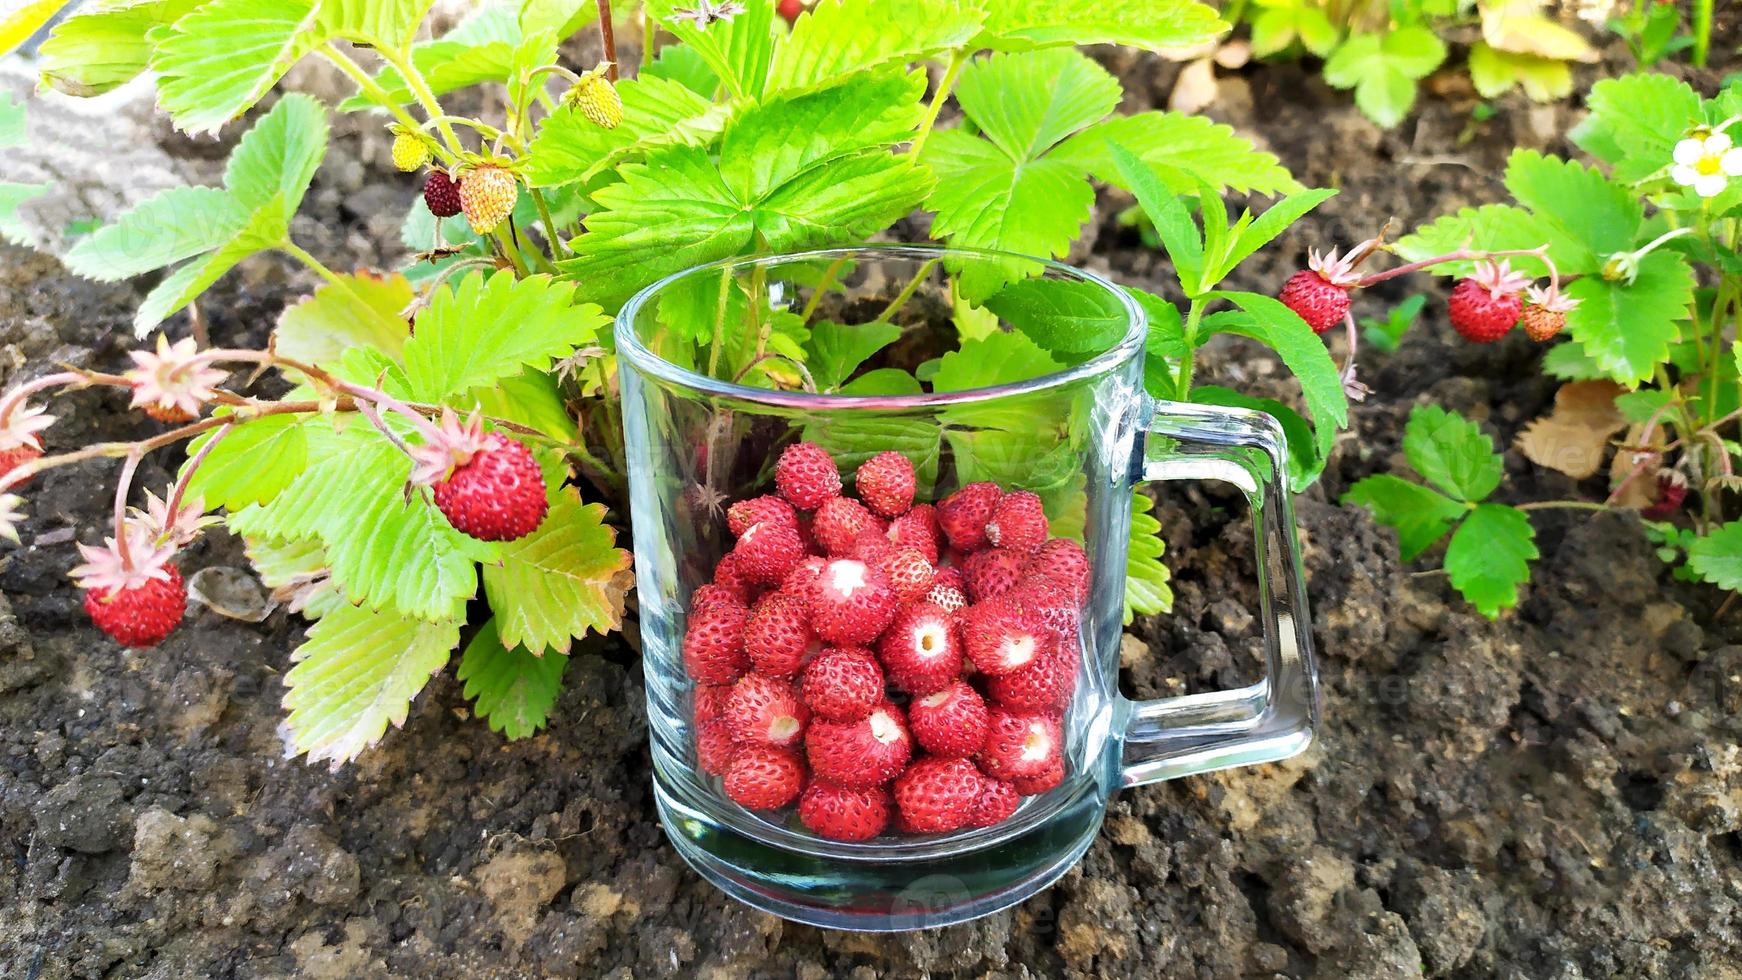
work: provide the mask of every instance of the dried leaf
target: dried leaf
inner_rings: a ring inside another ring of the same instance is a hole
[[[1215,73],[1215,64],[1212,58],[1206,57],[1186,65],[1179,74],[1169,98],[1169,109],[1185,114],[1194,114],[1213,103],[1217,97],[1219,88]]]
[[[1482,31],[1484,40],[1495,49],[1561,61],[1593,63],[1599,60],[1599,54],[1581,35],[1542,14],[1537,0],[1512,0],[1485,7],[1482,16]]]
[[[1252,48],[1250,42],[1243,40],[1234,40],[1221,45],[1216,51],[1213,57],[1216,64],[1224,69],[1235,70],[1243,67],[1251,60]]]
[[[1665,444],[1664,431],[1660,426],[1656,428],[1649,443],[1644,441],[1644,425],[1637,424],[1629,427],[1623,445],[1632,448],[1618,451],[1610,464],[1610,486],[1618,485],[1627,478],[1644,454],[1636,451],[1644,447],[1660,448]],[[1658,474],[1662,467],[1655,461],[1647,464],[1643,471],[1629,481],[1612,503],[1619,506],[1640,509],[1650,506],[1655,500],[1657,492]]]
[[[1518,437],[1515,445],[1533,462],[1559,471],[1577,479],[1590,477],[1599,471],[1611,436],[1626,426],[1626,421],[1613,402],[1626,389],[1608,380],[1574,382],[1562,386],[1556,394],[1554,411],[1530,423]]]

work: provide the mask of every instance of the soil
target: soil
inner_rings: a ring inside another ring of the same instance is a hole
[[[662,837],[652,804],[639,662],[620,638],[575,657],[549,731],[509,744],[470,718],[451,673],[438,678],[379,747],[337,774],[282,758],[280,676],[303,628],[282,615],[251,625],[199,610],[159,649],[122,653],[89,626],[66,579],[74,538],[93,540],[108,508],[109,466],[60,470],[37,486],[26,548],[0,553],[0,976],[23,978],[237,976],[896,976],[1742,978],[1742,618],[1718,615],[1719,594],[1673,580],[1630,514],[1537,516],[1542,561],[1519,609],[1492,623],[1476,615],[1426,563],[1400,564],[1394,534],[1336,499],[1357,478],[1400,467],[1401,420],[1427,400],[1479,417],[1504,441],[1551,402],[1537,347],[1518,335],[1488,348],[1457,344],[1441,313],[1442,286],[1417,276],[1364,299],[1368,313],[1423,288],[1435,302],[1393,356],[1365,356],[1363,376],[1374,388],[1322,480],[1297,500],[1325,690],[1324,730],[1312,751],[1292,761],[1121,792],[1089,856],[1053,888],[1014,909],[953,929],[878,938],[796,926],[729,901],[687,869]],[[1514,144],[1566,152],[1557,136],[1578,111],[1508,99],[1463,141],[1469,112],[1456,93],[1431,99],[1400,131],[1380,132],[1300,67],[1258,65],[1227,77],[1213,115],[1264,142],[1305,182],[1344,191],[1240,275],[1242,287],[1272,291],[1311,246],[1355,242],[1393,215],[1404,229],[1454,206],[1497,199],[1499,167]],[[1122,644],[1125,693],[1146,698],[1228,686],[1251,676],[1251,534],[1234,497],[1214,487],[1169,487],[1160,499],[1177,599],[1172,615],[1139,619]],[[91,285],[38,255],[8,247],[0,258],[0,374],[56,360],[114,368],[131,342],[126,321],[145,285]],[[382,140],[343,128],[301,225],[313,252],[387,265],[402,256],[395,234],[369,216],[410,201],[410,188],[381,179]],[[283,304],[313,285],[300,271],[260,259],[203,305],[214,338],[259,343]],[[1163,264],[1110,219],[1127,202],[1111,199],[1081,261],[1131,283],[1159,287]],[[62,446],[147,431],[114,395],[79,394],[49,439]],[[1278,363],[1234,344],[1209,349],[1204,379],[1289,398]],[[1599,493],[1511,457],[1506,493],[1512,500]],[[1113,58],[1138,108],[1163,100],[1175,69],[1149,58]],[[218,534],[192,549],[184,569],[244,565],[238,544]],[[175,460],[157,460],[142,479],[161,486]]]

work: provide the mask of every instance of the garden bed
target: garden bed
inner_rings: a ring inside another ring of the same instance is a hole
[[[1421,276],[1387,283],[1363,313],[1425,287],[1435,302],[1393,356],[1366,356],[1362,376],[1373,388],[1321,482],[1297,501],[1326,694],[1320,743],[1297,761],[1122,792],[1088,858],[1053,888],[1015,909],[954,929],[877,938],[794,926],[732,902],[688,871],[666,842],[653,812],[639,660],[621,635],[579,651],[548,732],[514,744],[472,722],[451,672],[418,698],[404,728],[338,774],[283,759],[280,677],[303,626],[280,612],[257,626],[199,610],[160,648],[122,653],[87,622],[69,583],[72,529],[94,536],[110,505],[105,467],[69,467],[45,478],[26,532],[38,545],[0,556],[0,976],[233,976],[852,975],[1319,976],[1728,977],[1742,957],[1742,615],[1717,616],[1719,593],[1673,580],[1628,514],[1550,516],[1539,523],[1539,572],[1519,608],[1493,623],[1475,614],[1440,575],[1400,564],[1393,533],[1334,500],[1358,478],[1392,468],[1411,406],[1429,400],[1482,421],[1505,441],[1550,405],[1555,387],[1536,370],[1541,349],[1518,334],[1487,348],[1455,343],[1435,283]],[[1262,140],[1305,184],[1343,190],[1238,276],[1241,287],[1272,293],[1310,245],[1350,244],[1394,216],[1402,227],[1501,194],[1495,176],[1514,145],[1570,153],[1556,138],[1577,110],[1512,101],[1461,143],[1468,115],[1453,92],[1396,132],[1380,132],[1310,74],[1281,65],[1226,78],[1213,115]],[[1254,627],[1250,535],[1236,495],[1194,486],[1159,497],[1176,597],[1172,615],[1139,618],[1121,648],[1127,695],[1154,698],[1249,680]],[[119,367],[141,287],[90,285],[36,254],[6,247],[0,257],[0,381],[20,357]],[[413,184],[389,185],[373,135],[345,139],[311,193],[312,223],[383,266],[400,255],[392,234],[371,231],[359,194],[402,211]],[[260,343],[280,308],[313,283],[262,258],[203,305],[214,338]],[[1104,202],[1102,226],[1076,260],[1132,284],[1158,287],[1161,258],[1112,221],[1117,202]],[[1206,349],[1205,380],[1291,398],[1280,364],[1226,338]],[[81,395],[49,438],[65,445],[144,431],[119,394]],[[1509,455],[1509,490],[1521,499],[1599,493]],[[1173,69],[1145,56],[1113,61],[1133,100],[1164,99]],[[186,556],[184,569],[246,565],[238,543],[213,534]]]

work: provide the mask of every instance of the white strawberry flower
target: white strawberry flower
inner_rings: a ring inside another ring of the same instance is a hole
[[[0,419],[0,452],[16,449],[23,447],[41,452],[42,446],[37,433],[50,427],[55,420],[54,416],[46,415],[44,407],[25,405],[14,408],[4,419]]]
[[[165,568],[174,553],[174,548],[156,544],[149,529],[130,521],[124,526],[128,553],[123,555],[115,537],[106,537],[104,546],[76,545],[85,562],[69,571],[69,576],[79,588],[91,591],[106,592],[132,590],[155,580],[169,581],[169,575]]]
[[[18,526],[25,517],[22,507],[24,501],[20,496],[13,494],[0,494],[0,538],[4,538],[14,544],[20,544]]]
[[[123,374],[132,387],[132,407],[189,418],[199,414],[203,405],[216,397],[216,385],[224,380],[226,372],[198,360],[198,344],[190,337],[172,344],[160,333],[155,351],[133,351],[128,354],[136,366]]]
[[[1674,164],[1670,175],[1676,184],[1693,188],[1701,198],[1714,197],[1724,191],[1731,177],[1742,176],[1742,148],[1734,147],[1731,137],[1724,133],[1699,130],[1676,144],[1673,151]]]

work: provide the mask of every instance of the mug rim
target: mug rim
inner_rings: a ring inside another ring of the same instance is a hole
[[[664,277],[636,292],[620,309],[613,322],[617,353],[643,374],[711,396],[797,409],[836,409],[859,408],[886,410],[922,409],[979,402],[1046,391],[1103,374],[1142,349],[1147,333],[1147,313],[1130,293],[1102,275],[1050,259],[994,250],[902,243],[866,243],[854,245],[757,256],[734,256],[692,266]],[[929,260],[960,256],[990,260],[1016,260],[1034,263],[1070,279],[1094,285],[1112,294],[1127,316],[1128,328],[1119,342],[1079,364],[1017,382],[954,391],[899,395],[848,395],[760,388],[715,378],[681,366],[654,353],[640,339],[634,325],[647,304],[671,286],[688,277],[720,269],[779,265],[809,260],[842,258],[867,254]]]

